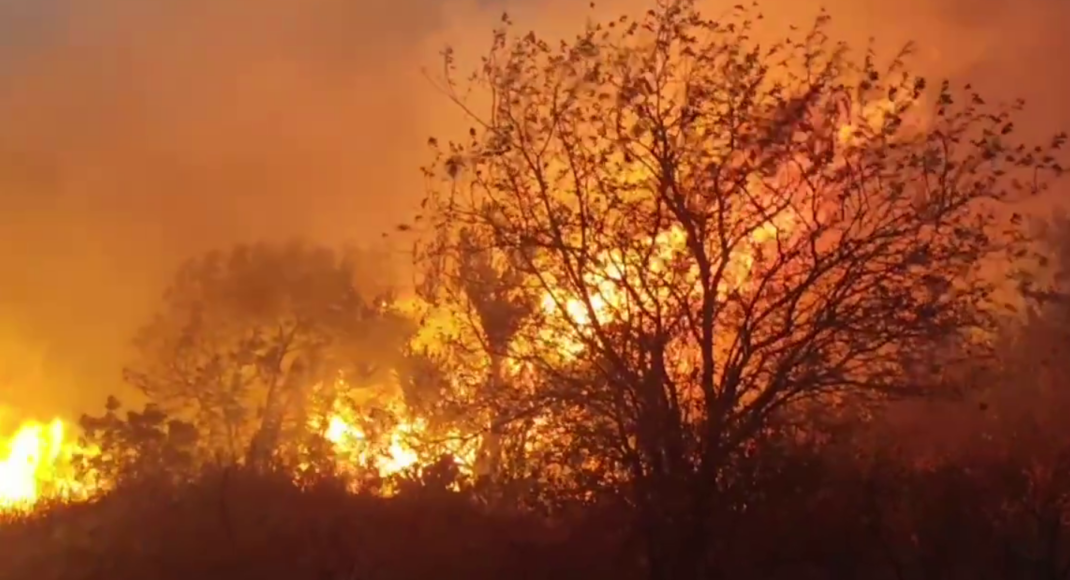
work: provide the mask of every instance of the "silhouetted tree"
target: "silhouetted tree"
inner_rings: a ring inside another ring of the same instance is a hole
[[[1043,188],[1046,174],[1062,170],[1049,154],[1066,136],[1037,148],[1013,141],[1013,107],[989,107],[967,87],[960,98],[947,82],[935,91],[904,70],[901,56],[881,68],[872,54],[856,55],[827,39],[824,14],[806,36],[766,46],[753,41],[751,16],[744,8],[716,21],[703,17],[689,0],[665,0],[641,19],[591,25],[573,41],[554,45],[532,33],[514,38],[507,27],[495,33],[492,50],[466,88],[455,84],[453,53],[446,52],[444,91],[472,117],[471,139],[437,150],[426,207],[434,230],[419,255],[460,272],[475,253],[519,271],[529,300],[545,306],[495,356],[541,376],[517,406],[547,410],[570,474],[607,486],[625,480],[645,539],[652,578],[705,578],[711,521],[727,469],[772,417],[800,401],[882,398],[921,394],[918,368],[933,365],[932,351],[946,348],[946,357],[984,355],[975,333],[992,331],[992,280],[978,273],[978,265],[1014,249],[1019,238],[1001,218],[1005,204]],[[485,113],[460,97],[469,89],[490,101]]]
[[[341,395],[359,400],[359,392],[331,392],[340,376],[348,389],[379,391],[390,385],[412,329],[409,321],[392,309],[389,293],[384,293],[387,269],[380,262],[379,279],[357,279],[359,273],[367,274],[372,254],[341,253],[296,242],[283,245],[239,245],[227,252],[213,252],[190,261],[178,271],[154,320],[140,331],[137,338],[138,357],[125,372],[125,378],[161,408],[195,422],[212,451],[231,459],[261,466],[274,459],[283,441],[296,442],[308,431],[309,419],[329,410],[330,401]],[[372,288],[376,292],[362,294],[360,288]]]
[[[464,249],[458,253],[459,260],[455,265],[434,261],[435,256],[428,256],[419,290],[421,298],[429,304],[446,306],[457,321],[452,333],[436,333],[432,338],[436,350],[465,355],[449,357],[443,361],[447,366],[465,365],[479,369],[463,385],[463,394],[452,393],[454,401],[468,417],[469,432],[479,437],[479,447],[474,467],[475,475],[499,494],[511,479],[524,479],[524,460],[526,453],[515,444],[524,437],[522,422],[516,421],[518,381],[505,356],[520,330],[538,306],[523,283],[523,275],[510,260],[479,250],[484,244],[475,239],[476,234],[466,231],[459,234],[457,241]]]
[[[79,480],[101,486],[104,490],[119,489],[132,484],[156,484],[173,485],[188,481],[198,476],[199,472],[197,447],[199,434],[191,423],[169,417],[156,406],[150,403],[141,411],[128,411],[124,416],[120,414],[121,403],[114,397],[108,397],[104,412],[101,416],[83,415],[78,423],[82,430],[81,445],[87,451],[77,459]]]

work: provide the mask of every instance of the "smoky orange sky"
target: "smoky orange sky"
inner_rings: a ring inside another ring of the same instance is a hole
[[[419,166],[425,159],[427,136],[459,127],[456,111],[420,75],[421,66],[436,64],[436,52],[448,42],[470,57],[489,44],[489,32],[505,8],[521,26],[552,32],[575,31],[592,12],[586,0],[533,0],[464,2],[453,0],[0,0],[0,307],[0,407],[34,415],[69,414],[97,408],[107,392],[123,393],[118,376],[129,336],[150,313],[170,272],[183,257],[239,241],[304,236],[329,242],[375,243],[393,224],[406,218],[420,196]],[[1070,54],[1070,3],[1062,0],[826,0],[838,33],[858,43],[873,35],[890,47],[912,39],[918,41],[917,71],[972,80],[990,94],[1029,99],[1028,129],[1038,133],[1070,126],[1070,76],[1064,74]],[[817,0],[767,0],[761,9],[775,23],[808,24],[820,6]],[[599,2],[595,15],[644,10],[649,4],[636,0]],[[732,3],[707,0],[713,13]]]

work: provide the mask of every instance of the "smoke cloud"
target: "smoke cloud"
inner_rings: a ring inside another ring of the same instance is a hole
[[[471,58],[489,45],[489,32],[504,9],[521,25],[557,35],[575,31],[589,15],[645,10],[642,0],[601,1],[594,9],[577,0],[462,1],[458,0],[99,0],[0,0],[0,404],[30,414],[74,413],[96,407],[107,392],[122,393],[118,375],[130,334],[150,313],[173,267],[194,253],[240,241],[303,236],[328,242],[373,243],[408,215],[419,198],[426,137],[460,127],[458,113],[420,74],[447,42]],[[1059,74],[1070,54],[1070,5],[1061,0],[826,0],[837,32],[854,43],[876,37],[889,48],[913,39],[920,45],[915,65],[927,74],[970,79],[995,97],[1025,97],[1031,105],[1026,129],[1040,133],[1070,126],[1070,78]],[[761,5],[771,26],[809,23],[819,8],[817,0],[768,0]],[[712,14],[735,3],[707,0]]]

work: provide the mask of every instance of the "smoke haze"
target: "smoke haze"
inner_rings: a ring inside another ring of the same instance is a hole
[[[405,219],[419,198],[426,137],[458,126],[458,114],[421,76],[421,66],[435,64],[437,50],[448,42],[472,57],[489,44],[489,31],[505,8],[520,25],[558,34],[577,30],[591,12],[584,0],[534,0],[466,2],[455,0],[98,0],[0,0],[0,307],[0,405],[34,414],[73,413],[97,407],[108,392],[122,393],[118,375],[128,337],[150,313],[170,272],[183,257],[238,241],[304,236],[328,242],[374,243],[397,222]],[[1030,104],[1027,130],[1046,133],[1070,124],[1070,77],[1061,73],[1070,54],[1070,3],[1058,0],[826,0],[838,33],[858,43],[873,35],[890,47],[914,39],[920,46],[915,68],[932,75],[968,79],[994,96],[1026,98]],[[819,9],[817,0],[769,0],[762,7],[772,24],[807,24]],[[598,14],[646,9],[641,0],[618,0],[597,5]],[[707,0],[713,14],[735,3]]]

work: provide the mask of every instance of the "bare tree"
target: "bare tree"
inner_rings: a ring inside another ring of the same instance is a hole
[[[768,46],[752,40],[754,13],[740,7],[716,21],[702,16],[689,0],[664,1],[643,17],[590,25],[574,41],[553,45],[532,33],[516,38],[507,22],[467,87],[452,80],[456,64],[447,50],[443,90],[473,118],[470,139],[441,148],[427,172],[431,185],[425,204],[433,231],[418,256],[458,272],[474,252],[497,258],[523,274],[525,292],[543,306],[497,355],[542,377],[525,399],[528,408],[553,408],[568,445],[588,441],[587,455],[579,463],[624,476],[646,538],[652,577],[677,579],[703,576],[713,502],[725,468],[771,416],[802,400],[901,396],[921,393],[916,371],[938,347],[970,344],[991,325],[993,281],[978,266],[1013,250],[1019,237],[1004,230],[1007,203],[1043,188],[1047,173],[1062,171],[1049,154],[1066,136],[1037,149],[1014,142],[1012,117],[1020,104],[991,108],[966,85],[961,103],[948,82],[935,91],[903,69],[906,51],[881,67],[871,52],[858,55],[827,38],[824,13],[808,33]],[[490,99],[486,110],[469,103],[469,93]]]

